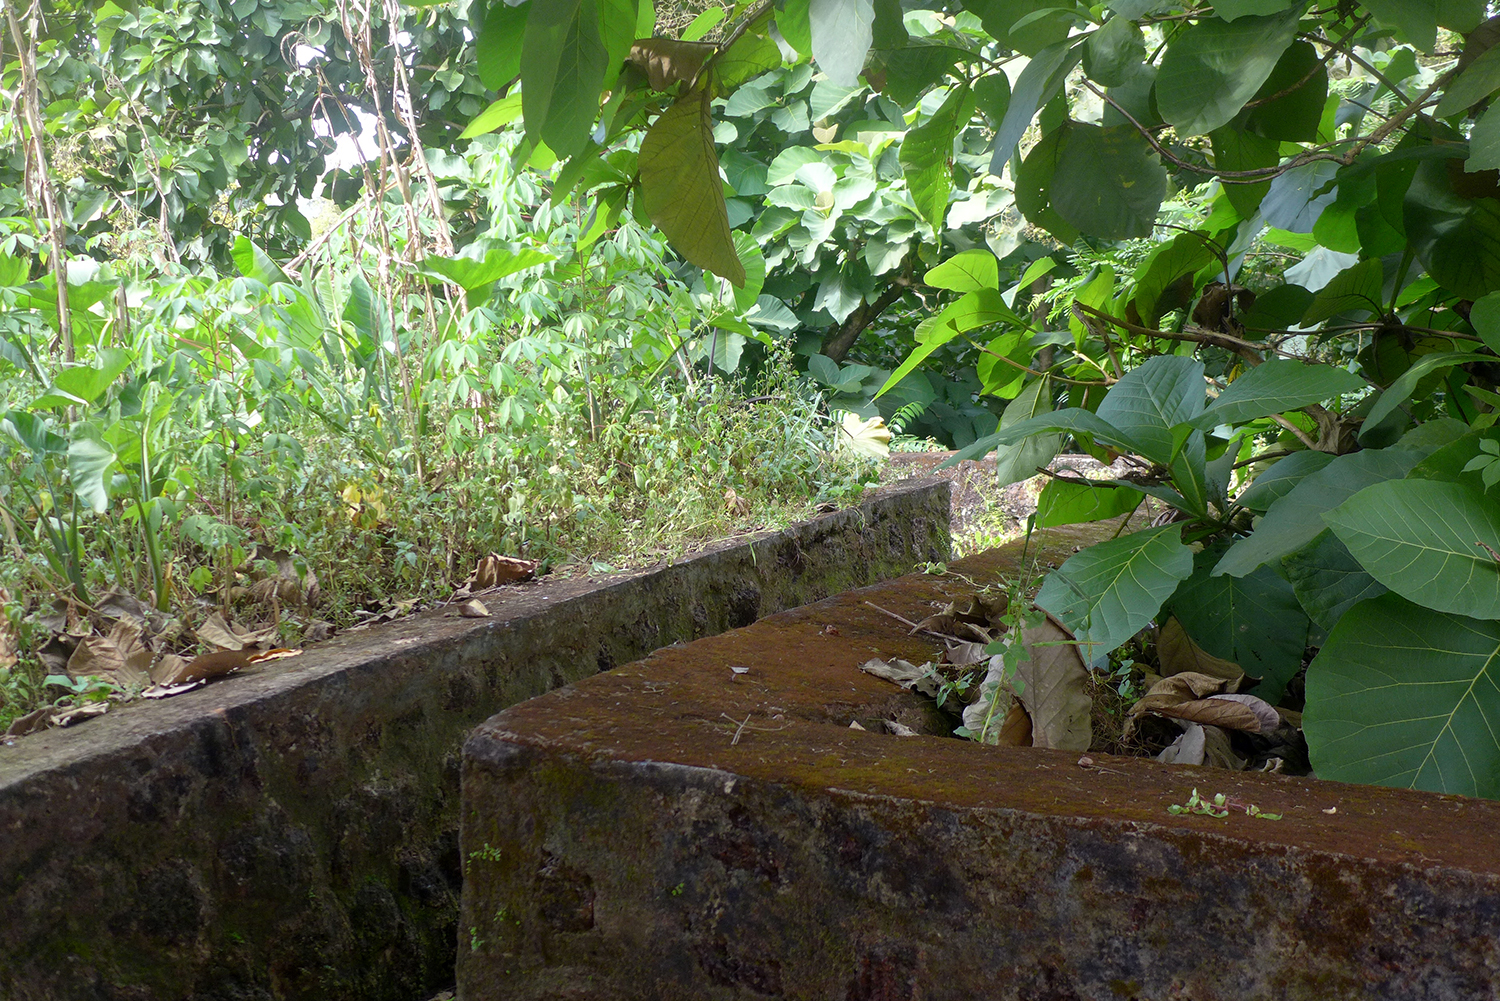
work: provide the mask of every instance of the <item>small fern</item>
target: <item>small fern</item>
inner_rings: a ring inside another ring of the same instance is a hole
[[[906,433],[907,426],[922,414],[927,409],[927,402],[917,400],[905,404],[895,412],[887,423],[887,425],[893,433],[898,435]]]

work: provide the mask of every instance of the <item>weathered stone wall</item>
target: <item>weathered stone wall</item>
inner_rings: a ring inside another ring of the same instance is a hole
[[[336,638],[296,658],[159,703],[132,705],[74,729],[47,732],[0,750],[0,995],[6,1001],[269,1001],[289,998],[412,1001],[452,982],[461,868],[458,848],[460,744],[472,726],[508,705],[640,657],[661,646],[748,624],[760,616],[910,570],[915,561],[945,558],[948,546],[948,484],[926,482],[890,488],[849,509],[750,542],[725,545],[664,569],[599,581],[540,582],[484,596],[493,617],[479,620],[431,614]]]
[[[462,849],[466,865],[457,980],[460,1001],[717,1001],[783,998],[837,1001],[1468,1001],[1500,996],[1500,802],[1062,751],[991,747],[932,736],[894,737],[848,724],[917,712],[920,699],[857,669],[870,656],[923,661],[938,647],[871,606],[915,620],[939,603],[1019,571],[1020,543],[950,566],[959,577],[912,576],[781,613],[743,629],[675,648],[512,708],[477,728],[464,749]],[[1054,563],[1088,539],[1088,529],[1045,533],[1028,551]],[[1230,816],[1172,815],[1194,789],[1228,797]],[[1281,820],[1250,817],[1250,803]]]

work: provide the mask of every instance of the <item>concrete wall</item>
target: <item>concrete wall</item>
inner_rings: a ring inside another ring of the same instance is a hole
[[[493,616],[480,621],[434,613],[343,636],[266,669],[158,703],[134,704],[78,727],[26,738],[0,752],[0,997],[8,1001],[254,1001],[301,998],[412,1001],[452,983],[461,870],[458,846],[460,746],[471,727],[506,706],[643,656],[658,647],[748,624],[760,616],[910,570],[914,562],[947,556],[949,485],[921,480],[882,491],[856,507],[750,541],[724,545],[663,569],[605,579],[522,585],[483,596]]]
[[[914,575],[781,613],[745,628],[670,649],[508,710],[477,728],[464,749],[462,850],[466,864],[457,983],[461,1001],[753,1001],[765,998],[854,1001],[1467,1001],[1500,996],[1500,802],[1117,757],[877,733],[873,721],[918,713],[921,699],[858,669],[870,657],[928,660],[939,647],[871,606],[917,621],[933,607],[1022,570],[1018,544],[950,565],[953,575]],[[1026,553],[1057,564],[1100,526],[1043,532]],[[1228,797],[1230,816],[1173,815],[1194,789]],[[1252,803],[1279,820],[1249,816]]]

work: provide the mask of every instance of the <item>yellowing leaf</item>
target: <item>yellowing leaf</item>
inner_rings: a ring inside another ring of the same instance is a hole
[[[680,253],[690,262],[742,287],[747,277],[732,240],[712,132],[708,93],[701,91],[684,96],[664,112],[645,134],[638,158],[642,194],[648,216]]]
[[[858,453],[877,458],[885,458],[889,456],[892,435],[881,417],[877,416],[867,420],[862,420],[854,413],[845,413],[842,423],[840,441],[843,445]]]

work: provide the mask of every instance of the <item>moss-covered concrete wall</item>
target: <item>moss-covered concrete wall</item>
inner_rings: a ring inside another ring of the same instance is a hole
[[[915,561],[943,559],[948,551],[949,485],[927,481],[884,490],[860,504],[779,533],[724,545],[663,569],[599,581],[541,582],[486,595],[489,620],[427,615],[340,637],[256,674],[232,678],[163,702],[129,706],[74,729],[48,732],[0,749],[0,995],[6,1001],[278,1001],[415,1001],[452,982],[461,872],[458,844],[460,748],[467,731],[502,708],[674,643],[749,624],[760,616],[910,570]]]

